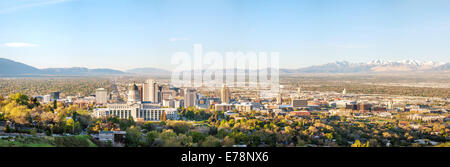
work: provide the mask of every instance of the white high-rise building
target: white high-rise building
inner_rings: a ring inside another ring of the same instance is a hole
[[[130,103],[136,103],[140,102],[139,91],[137,86],[135,85],[137,84],[134,84],[130,85],[128,92],[128,98],[127,102]]]
[[[107,96],[108,98],[108,94],[106,89],[102,88],[98,88],[97,90],[96,88],[96,94],[95,92],[96,98],[96,103],[99,104],[106,104],[108,99]]]
[[[147,101],[155,103],[159,103],[160,102],[159,97],[159,87],[158,83],[154,80],[149,79],[148,81],[147,79],[143,86],[143,101]]]

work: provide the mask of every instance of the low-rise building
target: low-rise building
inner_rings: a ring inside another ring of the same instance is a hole
[[[232,110],[232,105],[230,104],[215,104],[215,106],[214,106],[216,111],[227,111]]]
[[[136,121],[161,121],[163,113],[165,113],[167,119],[171,119],[175,120],[179,118],[175,108],[161,108],[158,104],[136,103],[133,104],[107,104],[106,108],[96,108],[94,111],[93,116],[98,117],[103,117],[115,116],[121,119],[127,119],[132,118]]]

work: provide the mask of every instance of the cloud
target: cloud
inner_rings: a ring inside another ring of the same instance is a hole
[[[169,39],[170,43],[171,42],[183,41],[190,40],[187,38],[173,38],[175,37]]]
[[[11,42],[9,43],[5,43],[4,45],[8,47],[18,48],[25,47],[36,47],[39,45],[35,44],[20,42]]]
[[[55,4],[72,1],[73,0],[32,0],[30,1],[25,1],[25,3],[20,3],[13,5],[8,6],[4,8],[0,8],[0,14],[2,14],[17,11],[23,9],[35,7],[48,5]]]

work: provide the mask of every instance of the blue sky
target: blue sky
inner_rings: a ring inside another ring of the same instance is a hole
[[[377,59],[386,60],[399,60],[410,59],[424,61],[433,61],[450,62],[450,1],[442,0],[294,0],[194,0],[189,1],[177,0],[0,0],[0,57],[7,58],[41,68],[54,67],[71,67],[110,68],[124,70],[139,67],[152,67],[168,69],[175,68],[170,63],[170,57],[177,51],[192,51],[193,44],[202,44],[205,51],[274,51],[280,53],[280,68],[297,68],[337,61],[363,62]]]

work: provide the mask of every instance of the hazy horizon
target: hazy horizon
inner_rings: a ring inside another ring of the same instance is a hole
[[[377,60],[399,61],[404,60],[432,61],[450,63],[450,49],[447,45],[450,41],[450,11],[446,10],[450,2],[441,0],[427,1],[393,1],[385,0],[365,2],[348,0],[336,2],[331,0],[319,1],[235,1],[209,1],[205,0],[185,1],[112,1],[100,0],[96,1],[80,0],[19,0],[17,1],[0,1],[0,56],[38,68],[84,67],[89,68],[107,68],[124,71],[136,68],[156,68],[170,70],[177,65],[170,65],[171,57],[175,52],[192,52],[193,44],[203,44],[204,51],[233,52],[262,51],[280,53],[280,68],[295,69],[339,61],[347,61],[356,63]]]

